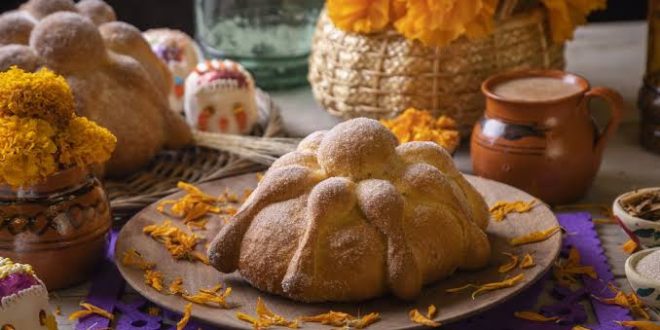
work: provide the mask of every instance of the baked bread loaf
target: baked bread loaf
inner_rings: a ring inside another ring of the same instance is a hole
[[[44,66],[67,78],[76,99],[76,112],[109,129],[118,139],[116,149],[106,167],[106,173],[111,176],[123,176],[134,172],[144,166],[163,148],[176,149],[192,143],[192,135],[189,127],[181,117],[170,110],[167,99],[172,79],[168,69],[151,50],[149,45],[138,30],[128,24],[115,21],[114,11],[101,0],[83,0],[76,4],[71,0],[30,0],[19,10],[0,15],[0,71],[4,71],[14,64],[27,71],[34,71]]]
[[[458,269],[474,269],[485,266],[490,258],[490,245],[485,232],[489,217],[486,202],[455,167],[450,156],[443,148],[432,142],[412,142],[399,145],[394,135],[374,119],[357,118],[340,124],[330,130],[313,133],[301,142],[296,151],[283,156],[273,164],[255,190],[228,224],[224,226],[210,245],[209,256],[212,265],[223,272],[228,273],[238,270],[247,281],[260,290],[307,302],[365,300],[390,292],[401,299],[412,299],[418,295],[423,285],[445,278]]]

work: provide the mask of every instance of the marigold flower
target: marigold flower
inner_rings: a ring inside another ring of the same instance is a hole
[[[383,30],[390,22],[390,0],[327,0],[327,11],[330,18],[337,27],[348,32],[363,33],[371,33]]]
[[[115,147],[116,139],[108,130],[99,126],[83,117],[77,117],[74,113],[74,103],[72,93],[64,78],[45,69],[35,73],[27,73],[14,67],[0,75],[0,182],[16,187],[35,184],[58,171],[73,167],[82,167],[107,161]]]
[[[49,70],[44,68],[35,73],[28,73],[14,66],[0,75],[0,117],[16,115],[22,118],[35,118],[42,119],[58,127],[64,127],[74,115],[74,98],[70,88],[65,79]]]
[[[77,166],[82,167],[92,164],[101,164],[107,161],[114,150],[117,140],[115,136],[110,131],[105,128],[100,126],[84,117],[75,117],[70,122],[68,126],[57,136],[56,141],[59,151],[58,163],[65,167]]]
[[[418,40],[427,46],[444,46],[462,36],[466,36],[472,39],[484,37],[493,31],[494,25],[493,17],[499,0],[475,0],[471,1],[457,0],[438,1],[434,0],[406,0],[406,13],[394,23],[395,28],[405,37],[412,40]]]
[[[58,167],[54,158],[58,148],[53,141],[55,130],[51,124],[41,119],[21,118],[14,116],[0,118],[0,182],[5,182],[12,186],[20,186],[33,184],[56,171]]]
[[[586,18],[591,11],[606,9],[606,0],[542,0],[543,5],[547,8],[553,41],[557,43],[560,43],[573,38],[573,33],[577,26],[586,23]]]

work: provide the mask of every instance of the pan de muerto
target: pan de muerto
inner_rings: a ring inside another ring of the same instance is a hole
[[[130,174],[146,164],[163,148],[179,148],[192,142],[190,129],[182,118],[170,111],[166,96],[170,89],[171,76],[167,68],[151,50],[149,45],[137,29],[125,23],[116,22],[114,11],[101,0],[84,0],[76,4],[70,0],[30,0],[18,10],[0,15],[0,72],[14,65],[31,72],[45,66],[66,78],[75,96],[78,115],[85,116],[110,130],[118,139],[117,146],[110,160],[106,165],[106,173],[112,176],[120,176]]]
[[[484,231],[488,222],[487,206],[482,197],[463,177],[446,151],[434,143],[414,142],[399,145],[395,136],[377,121],[360,117],[340,124],[329,131],[317,132],[304,139],[295,151],[282,157],[274,163],[256,189],[229,223],[223,227],[210,246],[209,255],[212,264],[222,272],[229,273],[238,269],[244,278],[260,290],[307,302],[365,300],[390,292],[404,300],[418,296],[423,285],[445,278],[458,269],[475,269],[486,265],[490,255],[490,244]]]

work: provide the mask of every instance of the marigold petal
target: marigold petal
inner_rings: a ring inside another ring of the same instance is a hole
[[[546,316],[536,312],[532,311],[518,311],[514,312],[514,317],[521,319],[538,322],[555,322],[559,320],[560,320],[560,318],[556,316],[552,317],[546,317]]]
[[[414,309],[409,312],[409,317],[412,322],[426,326],[435,328],[436,327],[440,327],[442,324],[438,322],[432,320],[421,314],[417,309]]]
[[[514,246],[522,245],[527,244],[543,241],[554,235],[555,233],[559,232],[561,228],[559,226],[555,226],[542,231],[533,232],[522,236],[516,237],[510,240],[510,244]]]
[[[179,330],[184,330],[189,321],[191,317],[192,309],[192,303],[187,303],[184,309],[184,313],[182,317],[178,323],[177,322],[176,329]]]

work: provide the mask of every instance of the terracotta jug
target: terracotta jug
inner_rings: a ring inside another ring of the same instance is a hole
[[[44,282],[49,290],[53,290],[68,287],[86,280],[104,255],[109,231],[112,222],[109,203],[102,185],[88,170],[80,168],[72,168],[54,174],[38,184],[28,187],[14,188],[0,184],[0,255],[8,257],[14,261],[32,265],[36,273]]]
[[[478,175],[515,186],[539,198],[548,204],[555,205],[573,202],[584,196],[591,184],[600,166],[602,155],[609,138],[614,134],[619,125],[623,107],[623,98],[611,89],[600,87],[590,88],[588,80],[573,74],[551,70],[526,70],[506,73],[491,77],[482,84],[482,91],[486,97],[486,113],[473,129],[471,144],[471,153],[474,172]],[[568,96],[537,101],[506,99],[493,92],[495,86],[504,82],[527,77],[544,77],[560,79],[565,83],[577,85],[578,91]],[[608,104],[611,112],[611,119],[602,133],[598,132],[589,110],[589,100],[595,97],[603,98]]]

